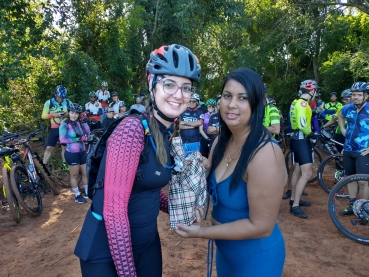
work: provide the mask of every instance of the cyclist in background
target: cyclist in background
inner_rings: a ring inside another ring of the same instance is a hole
[[[82,114],[82,107],[75,103],[71,103],[69,109],[69,118],[63,121],[59,127],[59,131],[60,141],[67,145],[65,153],[65,159],[69,165],[70,177],[70,182],[72,190],[75,195],[75,202],[80,204],[86,202],[86,198],[88,198],[88,188],[87,183],[86,164],[87,154],[85,150],[85,146],[84,142],[87,141],[87,136],[89,135],[90,131],[89,127],[87,123],[82,123],[80,117],[81,112]],[[84,197],[80,194],[78,186],[78,178],[80,171],[82,174],[82,181],[84,185],[85,194]]]
[[[67,89],[62,85],[58,85],[54,93],[52,98],[46,101],[43,108],[42,115],[41,114],[42,119],[50,119],[51,125],[46,148],[44,153],[43,162],[46,166],[50,158],[53,150],[56,144],[59,139],[59,127],[64,118],[68,116],[68,109],[70,105],[70,100],[66,99],[67,95]],[[62,143],[62,160],[63,162],[61,168],[63,170],[68,170],[68,167],[65,161],[64,155],[65,147]]]
[[[101,89],[96,92],[98,99],[98,100],[101,104],[103,109],[103,113],[100,118],[101,122],[104,120],[109,104],[110,96],[110,92],[106,89],[108,88],[108,84],[106,81],[102,81],[101,85]]]
[[[313,142],[317,136],[312,132],[311,125],[312,110],[309,105],[309,101],[314,98],[316,92],[319,87],[315,80],[306,80],[301,83],[300,89],[302,93],[299,99],[295,99],[292,103],[290,109],[290,119],[292,130],[290,141],[290,147],[293,153],[293,163],[295,165],[291,180],[291,187],[292,191],[290,203],[290,212],[294,215],[300,218],[307,218],[308,216],[299,206],[309,206],[312,204],[308,201],[300,200],[305,187],[312,174],[313,156]]]
[[[213,99],[208,99],[205,103],[207,107],[207,111],[204,115],[204,120],[203,125],[200,126],[201,139],[200,142],[201,144],[201,148],[203,152],[203,156],[208,157],[209,151],[209,146],[211,141],[210,136],[208,132],[208,126],[212,126],[208,124],[211,116],[212,115],[217,113],[217,103],[218,102]]]
[[[341,94],[342,102],[346,105],[351,103],[351,99],[352,93],[350,90],[351,89],[345,89]],[[342,107],[338,108],[335,115],[334,114],[332,118],[330,121],[323,125],[323,128],[330,126],[336,122],[341,111],[344,106],[340,106]],[[343,144],[344,144],[345,140],[345,138],[343,135],[339,126],[338,125],[335,131],[335,135],[334,139],[339,142]],[[343,148],[343,146],[336,144],[336,147],[340,154],[342,152]]]
[[[200,140],[201,136],[200,131],[200,126],[203,125],[203,121],[204,115],[202,111],[198,109],[199,101],[200,103],[200,98],[198,94],[194,93],[190,99],[188,108],[180,116],[180,122],[179,124],[180,134],[183,143],[195,143],[191,145],[193,146],[190,151],[200,151],[201,147],[200,146]]]
[[[119,118],[125,115],[123,114],[126,114],[127,110],[127,109],[126,105],[124,101],[120,101],[119,106],[119,113],[115,115],[114,116],[115,119]]]
[[[330,102],[325,104],[324,108],[326,109],[324,110],[333,110],[335,113],[341,106],[342,108],[342,104],[341,103],[337,101],[337,93],[335,92],[331,92],[330,95]],[[331,120],[333,116],[333,114],[327,114],[325,117],[325,123]]]
[[[106,114],[106,116],[103,122],[102,123],[102,128],[105,130],[103,131],[107,130],[108,126],[114,121],[115,121],[114,114],[114,110],[111,106],[110,108],[109,106],[108,111]]]
[[[137,96],[136,99],[136,103],[133,105],[132,105],[130,109],[134,109],[142,113],[143,112],[146,110],[144,105],[140,102],[142,102],[142,98],[141,96]]]
[[[266,87],[264,84],[265,95],[264,93],[264,98],[265,110],[264,115],[263,124],[268,130],[272,135],[274,137],[278,136],[280,133],[280,114],[278,108],[271,102],[269,102],[267,91],[265,88]]]
[[[366,102],[368,98],[369,86],[366,82],[357,82],[352,85],[350,90],[352,93],[351,104],[346,105],[342,108],[338,118],[339,125],[343,136],[345,137],[345,141],[343,151],[343,163],[346,176],[349,176],[355,174],[369,174],[369,122],[369,106]],[[349,206],[345,210],[341,211],[342,215],[353,215],[353,205],[356,199],[357,186],[360,186],[361,197],[365,199],[369,199],[369,191],[368,182],[359,181],[348,184],[349,196]],[[347,128],[345,125],[345,120],[347,123]]]
[[[220,132],[220,120],[219,107],[220,103],[219,102],[221,97],[219,96],[218,95],[217,102],[217,112],[212,114],[210,117],[208,124],[207,132],[210,139],[210,142],[209,149],[211,149],[213,143],[218,136]]]
[[[102,108],[101,103],[97,101],[97,97],[96,93],[92,91],[92,92],[89,93],[89,102],[85,104],[85,109],[89,114],[89,120],[91,121],[95,121],[94,124],[91,124],[91,131],[93,131],[95,129],[100,129],[101,127],[101,123],[100,114],[101,116],[103,112]]]
[[[119,105],[121,101],[119,99],[118,94],[115,90],[111,95],[112,95],[112,99],[113,101],[109,104],[109,108],[113,108],[114,112],[114,116],[115,115],[119,113]]]

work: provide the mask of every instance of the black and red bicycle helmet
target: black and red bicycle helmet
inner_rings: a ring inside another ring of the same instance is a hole
[[[188,78],[193,81],[199,81],[200,78],[201,68],[200,64],[198,62],[198,58],[187,48],[181,45],[175,44],[167,46],[163,46],[151,52],[149,61],[146,66],[148,80],[149,86],[149,90],[151,90],[153,85],[153,75],[174,75]]]

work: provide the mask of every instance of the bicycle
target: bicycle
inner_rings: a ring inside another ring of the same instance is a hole
[[[320,152],[315,148],[313,148],[314,154],[313,167],[313,171],[312,176],[308,181],[308,183],[311,183],[317,180],[317,174],[318,168],[322,161],[322,156]],[[285,157],[285,163],[288,176],[289,174],[290,176],[291,169],[293,165],[292,162],[292,150],[289,150]]]
[[[30,134],[27,139],[20,140],[16,145],[23,145],[24,150],[23,157],[19,155],[13,155],[12,159],[15,164],[10,173],[11,184],[19,203],[25,210],[25,211],[31,215],[36,216],[40,215],[42,211],[42,198],[39,189],[42,189],[46,195],[48,186],[49,186],[56,196],[59,193],[53,182],[50,180],[49,176],[45,171],[46,167],[41,160],[37,153],[34,153],[29,145],[29,141],[36,136],[36,134],[42,131],[42,129],[38,129]]]
[[[324,138],[324,136],[318,136],[316,146],[319,150],[320,151],[326,154],[331,155],[333,155],[332,154],[329,148],[334,147],[335,147],[334,143]],[[329,138],[334,137],[335,131],[338,125],[338,123],[334,123],[328,127],[325,127],[327,128],[320,130],[323,131],[327,134],[329,134]],[[323,125],[322,123],[321,127]]]
[[[319,183],[322,188],[326,193],[330,193],[331,188],[335,185],[335,183],[341,180],[345,175],[343,164],[343,155],[339,153],[335,145],[344,145],[339,142],[332,139],[332,135],[324,130],[322,130],[319,135],[321,140],[330,154],[330,156],[325,159],[320,165],[318,169],[318,179]],[[334,175],[334,178],[331,176]]]
[[[23,132],[19,134],[8,134],[3,132],[3,136],[0,140],[1,145],[0,150],[0,157],[2,157],[4,161],[2,169],[3,185],[3,192],[4,196],[7,200],[9,209],[12,216],[15,222],[20,223],[21,216],[18,199],[17,199],[11,186],[10,174],[12,167],[12,159],[13,155],[20,151],[19,149],[7,147],[7,143],[24,134],[28,132]]]
[[[351,183],[361,181],[369,182],[369,174],[355,174],[342,179],[331,189],[328,199],[328,209],[330,218],[337,229],[348,238],[356,242],[369,245],[369,225],[368,220],[369,215],[361,218],[358,213],[362,211],[369,213],[369,208],[368,201],[366,200],[358,202],[359,200],[355,201],[353,207],[355,215],[351,216],[344,216],[338,213],[346,208],[347,208],[349,197],[349,190],[356,189],[355,194],[361,197],[360,195],[362,191],[359,185],[354,188],[347,186]]]

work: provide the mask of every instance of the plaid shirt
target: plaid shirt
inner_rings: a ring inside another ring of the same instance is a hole
[[[173,170],[169,186],[169,203],[170,225],[170,229],[173,230],[177,229],[177,224],[180,223],[186,225],[191,225],[196,219],[196,208],[204,208],[206,203],[206,172],[205,168],[200,166],[202,159],[200,152],[194,152],[185,158],[181,137],[177,137],[172,140],[171,147],[171,154],[177,161],[179,160],[183,163],[178,167],[178,161],[177,165]]]

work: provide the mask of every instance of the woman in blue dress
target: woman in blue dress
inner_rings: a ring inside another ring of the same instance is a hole
[[[214,240],[217,248],[216,253],[216,268],[218,277],[272,277],[282,276],[285,257],[285,246],[283,237],[278,225],[277,220],[283,192],[283,188],[287,180],[283,154],[277,143],[268,131],[262,124],[264,113],[263,92],[263,83],[260,76],[254,71],[244,68],[240,68],[228,74],[224,82],[220,102],[220,134],[213,144],[208,161],[203,162],[209,172],[208,183],[209,192],[212,196],[213,207],[212,214],[212,226],[203,226],[198,222],[190,226],[178,225],[177,233],[182,237],[203,238]]]

